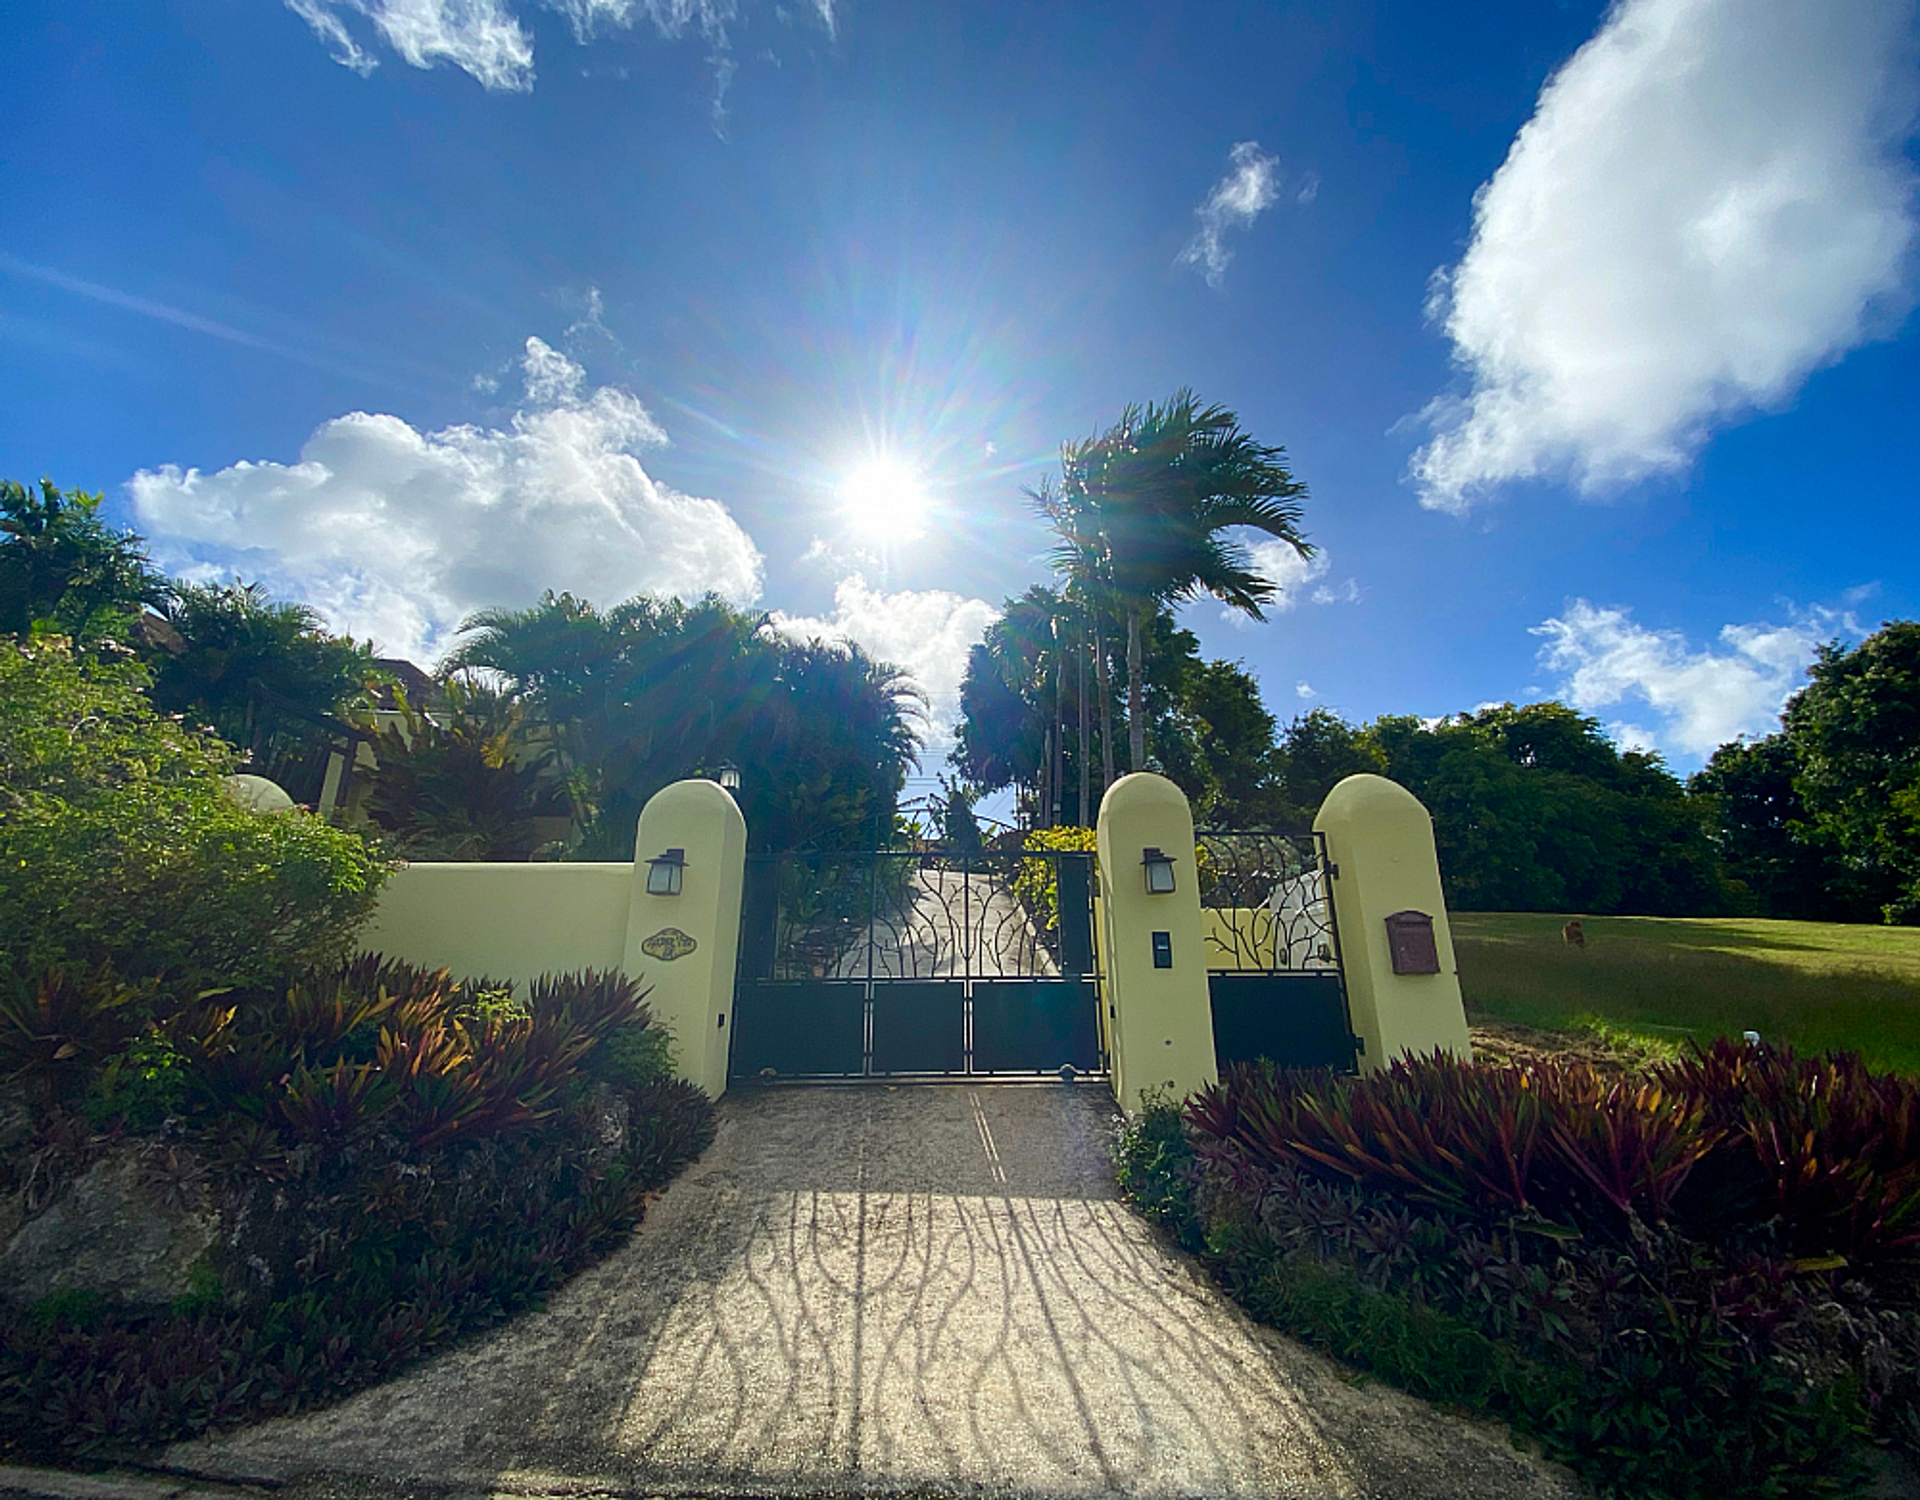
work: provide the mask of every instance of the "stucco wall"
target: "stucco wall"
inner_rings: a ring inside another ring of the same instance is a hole
[[[482,975],[523,985],[544,973],[583,969],[618,970],[625,961],[628,918],[635,873],[632,863],[448,863],[415,863],[396,872],[383,889],[374,916],[360,937],[362,949],[437,967],[446,966],[458,976]]]

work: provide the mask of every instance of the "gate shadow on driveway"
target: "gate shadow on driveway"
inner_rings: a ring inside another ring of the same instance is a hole
[[[629,1245],[567,1286],[545,1310],[333,1408],[170,1449],[168,1465],[206,1476],[325,1489],[540,1493],[594,1490],[760,1495],[926,1493],[1328,1496],[1573,1496],[1571,1481],[1509,1448],[1502,1435],[1384,1387],[1354,1387],[1332,1363],[1254,1324],[1117,1201],[1108,1156],[1113,1104],[1099,1086],[956,1084],[748,1089],[724,1100],[716,1145],[658,1201]]]

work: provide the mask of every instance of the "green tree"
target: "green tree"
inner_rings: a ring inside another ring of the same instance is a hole
[[[301,780],[300,764],[324,753],[336,742],[339,718],[370,706],[373,686],[384,678],[368,646],[328,632],[317,612],[302,604],[275,601],[260,584],[175,584],[160,609],[180,641],[171,649],[159,646],[149,652],[153,700],[163,711],[183,714],[209,726],[244,753],[251,767],[276,780]]]
[[[524,707],[489,687],[454,676],[443,682],[443,701],[431,717],[401,699],[401,720],[376,731],[374,750],[378,765],[365,809],[371,822],[393,838],[398,853],[413,859],[510,861],[527,859],[536,848],[562,832],[573,811],[565,783],[552,771],[556,752],[533,743]]]
[[[14,481],[0,481],[0,608],[0,633],[23,637],[36,629],[73,638],[87,644],[103,637],[122,641],[143,605],[159,601],[163,585],[149,564],[140,536],[108,527],[97,515],[104,497],[78,491],[64,492],[45,479],[36,492]]]
[[[1832,843],[1848,877],[1889,923],[1920,924],[1920,622],[1894,620],[1850,649],[1836,643],[1823,647],[1809,672],[1810,684],[1790,701],[1784,716],[1784,731],[1800,764],[1794,785],[1819,831]]]
[[[922,696],[900,671],[846,645],[792,641],[769,629],[768,616],[742,613],[714,596],[691,603],[643,596],[604,611],[568,595],[548,595],[530,610],[485,612],[470,619],[450,665],[491,671],[552,735],[587,821],[579,849],[589,857],[630,855],[634,825],[648,796],[676,778],[709,772],[728,760],[742,769],[741,804],[757,848],[783,848],[805,843],[854,844],[886,836],[908,768],[917,753]]]
[[[1806,920],[1851,921],[1880,915],[1851,884],[1831,840],[1815,823],[1796,785],[1802,767],[1787,736],[1777,733],[1752,742],[1734,741],[1719,748],[1703,769],[1688,780],[1688,793],[1702,804],[1730,879],[1745,891],[1758,915]]]
[[[1301,826],[1309,825],[1331,788],[1350,774],[1385,772],[1387,762],[1374,734],[1346,723],[1336,714],[1322,706],[1294,719],[1282,735],[1276,757],[1289,820]]]
[[[230,745],[154,712],[139,664],[89,660],[58,641],[0,642],[0,932],[15,979],[28,980],[40,969],[110,964],[130,979],[176,970],[223,984],[266,980],[344,956],[356,925],[368,915],[385,872],[384,860],[357,835],[332,828],[304,812],[259,814],[232,801],[221,778],[235,767]]]
[[[1277,721],[1263,703],[1258,684],[1239,662],[1198,660],[1197,643],[1193,659],[1184,662],[1170,726],[1156,729],[1166,772],[1187,794],[1198,825],[1216,828],[1262,828],[1292,822],[1283,790],[1276,737]]]
[[[1431,812],[1449,904],[1459,909],[1686,915],[1726,911],[1730,900],[1702,807],[1654,755],[1617,749],[1594,720],[1558,702],[1518,705],[1506,704],[1430,724],[1408,717],[1384,717],[1363,732],[1378,749],[1385,774],[1410,789]]]
[[[1124,608],[1127,620],[1128,722],[1132,769],[1146,767],[1142,633],[1144,621],[1161,604],[1177,604],[1206,594],[1259,620],[1277,587],[1254,570],[1248,547],[1228,534],[1244,529],[1265,533],[1310,557],[1312,549],[1298,530],[1306,488],[1288,471],[1283,448],[1260,444],[1240,428],[1236,414],[1221,405],[1203,405],[1185,388],[1163,403],[1128,407],[1109,430],[1062,449],[1062,504],[1080,518],[1074,546],[1098,556],[1104,581]]]

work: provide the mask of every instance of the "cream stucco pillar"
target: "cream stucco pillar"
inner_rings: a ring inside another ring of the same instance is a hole
[[[1471,1051],[1429,814],[1409,791],[1387,778],[1364,773],[1348,777],[1332,789],[1315,820],[1314,829],[1326,837],[1328,859],[1339,873],[1327,883],[1338,928],[1353,1029],[1363,1040],[1362,1071],[1378,1070],[1404,1054],[1426,1055],[1440,1049],[1466,1060]],[[1396,972],[1391,917],[1401,932],[1402,972]],[[1421,917],[1431,921],[1431,950],[1425,945]]]
[[[648,1004],[657,1020],[672,1032],[679,1073],[717,1099],[725,1090],[746,847],[745,821],[730,794],[710,780],[685,780],[664,788],[648,801],[639,819],[623,968],[650,990]],[[678,894],[649,893],[649,878],[656,861],[678,850]]]
[[[1098,819],[1099,915],[1111,1084],[1121,1106],[1131,1112],[1140,1109],[1142,1091],[1161,1088],[1178,1098],[1217,1079],[1192,820],[1187,799],[1171,781],[1152,773],[1135,773],[1117,780],[1103,797]],[[1165,894],[1149,893],[1142,858],[1150,848],[1172,857],[1173,891]]]

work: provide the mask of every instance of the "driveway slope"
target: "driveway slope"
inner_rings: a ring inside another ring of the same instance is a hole
[[[1098,1082],[1075,1085],[942,1085],[746,1089],[723,1101],[716,1145],[659,1200],[629,1245],[570,1284],[542,1311],[329,1409],[171,1448],[167,1466],[204,1480],[266,1483],[323,1493],[868,1495],[885,1494],[1347,1497],[1573,1497],[1581,1491],[1559,1471],[1514,1452],[1499,1431],[1449,1415],[1384,1386],[1356,1387],[1334,1363],[1254,1323],[1117,1201],[1107,1152],[1114,1112]]]

